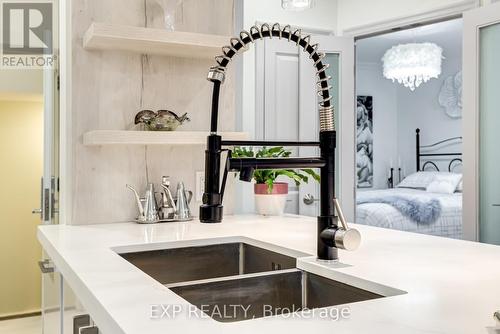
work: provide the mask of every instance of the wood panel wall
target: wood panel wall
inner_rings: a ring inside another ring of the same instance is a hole
[[[70,224],[89,224],[128,221],[136,216],[137,210],[131,192],[124,187],[129,183],[144,191],[148,179],[152,182],[159,183],[162,175],[170,175],[174,188],[179,180],[185,181],[187,189],[195,190],[195,172],[204,170],[204,147],[114,146],[86,147],[82,144],[82,135],[89,130],[109,129],[118,130],[128,129],[132,124],[135,114],[142,109],[168,109],[180,113],[188,112],[192,121],[181,130],[208,130],[210,113],[211,83],[206,80],[207,69],[214,64],[213,60],[188,59],[147,55],[147,49],[144,55],[114,51],[87,51],[82,48],[82,36],[92,22],[100,22],[160,28],[163,24],[163,12],[157,0],[72,0],[72,106],[71,110],[72,156],[72,216]],[[177,30],[228,35],[233,34],[233,0],[184,0],[182,7],[182,18],[177,25]],[[234,76],[230,70],[221,97],[220,131],[233,131],[235,122],[234,103]],[[225,213],[232,213],[232,185],[229,184]],[[190,207],[197,216],[199,203],[193,202]]]

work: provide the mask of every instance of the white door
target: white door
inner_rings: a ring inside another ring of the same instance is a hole
[[[346,217],[350,221],[354,221],[355,175],[355,127],[354,60],[354,40],[350,37],[314,36],[313,43],[319,43],[319,51],[327,54],[323,62],[330,65],[326,73],[333,78],[330,81],[333,104],[335,111],[335,121],[337,133],[336,168],[336,195],[339,199]],[[319,128],[318,105],[318,97],[316,91],[316,84],[317,76],[311,60],[308,54],[300,52],[300,67],[299,130],[299,139],[303,141],[318,140]],[[299,192],[299,214],[314,216],[319,215],[319,184],[311,182],[300,187]],[[318,156],[319,148],[300,147],[300,156]]]
[[[294,44],[284,40],[265,40],[263,50],[257,50],[256,95],[257,112],[256,123],[256,138],[268,140],[307,141],[318,141],[319,125],[318,98],[316,91],[316,73],[309,55],[305,53]],[[354,217],[354,140],[354,43],[352,38],[314,35],[311,42],[320,44],[319,50],[328,54],[324,61],[331,64],[327,74],[332,76],[331,84],[336,112],[337,131],[338,135],[336,192],[341,200],[346,215],[351,221]],[[312,181],[297,188],[291,181],[286,212],[304,215],[315,216],[319,215],[319,184]],[[292,148],[293,155],[303,156],[319,156],[319,149],[314,147]]]
[[[41,185],[41,207],[33,211],[40,214],[41,223],[45,225],[58,223],[58,210],[57,206],[59,189],[58,185],[59,181],[58,177],[59,173],[59,122],[58,101],[59,97],[58,84],[58,72],[57,69],[44,70],[43,80],[44,108],[44,132],[43,155],[44,159],[43,164],[43,173]]]
[[[464,166],[463,170],[464,180],[463,207],[464,237],[469,240],[473,240],[500,245],[500,178],[498,170],[500,164],[500,151],[497,146],[500,139],[500,111],[498,105],[498,95],[500,84],[500,3],[496,3],[464,13],[464,54],[463,83],[464,127],[463,131],[464,153]]]
[[[295,43],[291,43],[285,40],[280,40],[274,39],[272,40],[264,39],[264,65],[262,69],[264,85],[263,88],[263,114],[261,126],[262,132],[257,138],[268,140],[297,141],[299,136],[299,49]],[[279,182],[287,182],[289,185],[289,193],[287,198],[286,213],[299,214],[299,193],[298,188],[295,183],[286,178],[280,178]],[[297,156],[299,152],[296,147],[286,147],[291,151],[293,156]],[[257,75],[262,77],[262,73]]]

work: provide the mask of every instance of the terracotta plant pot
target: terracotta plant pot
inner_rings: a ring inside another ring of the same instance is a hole
[[[272,192],[269,194],[267,184],[254,184],[255,201],[256,209],[257,213],[262,215],[277,216],[283,215],[285,208],[286,204],[286,200],[288,193],[288,183],[274,183]]]

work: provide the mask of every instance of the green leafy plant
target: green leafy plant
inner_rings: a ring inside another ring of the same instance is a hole
[[[267,184],[268,188],[268,193],[272,193],[273,187],[276,180],[279,176],[284,176],[293,180],[298,187],[302,183],[308,183],[310,177],[319,182],[321,177],[312,169],[300,169],[296,170],[292,169],[279,169],[277,170],[256,170],[253,175],[255,182],[259,184]],[[248,149],[244,147],[236,147],[232,152],[232,157],[241,158],[286,158],[291,155],[291,151],[286,150],[282,147],[274,147],[268,148],[264,147],[255,152],[251,149]]]

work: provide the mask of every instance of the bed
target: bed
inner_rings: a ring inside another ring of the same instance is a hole
[[[424,190],[399,188],[393,189],[388,189],[359,192],[357,197],[369,201],[371,197],[382,197],[403,195],[418,201],[428,201],[432,199],[437,199],[441,204],[441,211],[438,219],[429,224],[417,222],[406,216],[393,206],[385,203],[371,202],[359,204],[356,211],[356,223],[405,231],[459,239],[462,239],[462,197],[461,193],[447,194],[442,194],[430,193]]]
[[[440,152],[445,147],[461,143],[461,137],[450,138],[430,145],[420,146],[420,130],[416,129],[416,163],[417,173],[411,174],[394,188],[375,190],[357,191],[356,223],[379,227],[459,239],[462,239],[462,216],[461,169],[461,152]],[[442,166],[447,166],[448,171],[440,171],[446,167]]]

